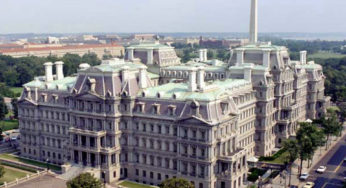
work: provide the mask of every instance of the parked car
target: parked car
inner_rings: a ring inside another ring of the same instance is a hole
[[[315,184],[316,183],[311,182],[307,182],[303,187],[304,188],[313,188]]]
[[[301,180],[307,180],[309,176],[309,174],[307,173],[302,173],[300,177],[298,178]]]
[[[320,166],[316,171],[316,172],[321,173],[325,172],[327,168],[326,166]]]

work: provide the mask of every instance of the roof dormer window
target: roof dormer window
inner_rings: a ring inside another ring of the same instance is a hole
[[[172,116],[176,115],[176,106],[174,105],[169,105],[168,108],[168,115],[171,116]]]
[[[138,101],[136,111],[139,113],[143,113],[144,111],[145,103],[139,102]]]
[[[160,104],[153,104],[152,107],[152,113],[155,114],[160,114]]]

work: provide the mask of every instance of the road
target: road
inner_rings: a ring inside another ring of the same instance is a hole
[[[315,182],[315,188],[333,188],[342,187],[343,183],[343,178],[346,177],[346,162],[344,162],[344,158],[346,157],[346,135],[332,148],[331,148],[329,152],[317,163],[314,166],[309,172],[310,176],[308,180],[308,181],[312,181]],[[316,173],[316,169],[320,166],[326,166],[327,168],[326,172],[322,174]]]

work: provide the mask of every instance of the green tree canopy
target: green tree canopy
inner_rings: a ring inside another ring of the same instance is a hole
[[[93,176],[92,174],[88,173],[83,173],[78,176],[74,178],[66,183],[67,187],[68,188],[101,188],[102,186],[102,185],[101,181]]]
[[[4,176],[5,172],[5,170],[3,166],[0,166],[0,178]]]
[[[167,179],[160,184],[159,187],[162,188],[194,188],[194,185],[190,182],[184,179],[180,178],[170,178],[172,179]]]
[[[3,120],[8,112],[7,106],[6,105],[4,101],[4,99],[1,95],[0,98],[0,120]]]

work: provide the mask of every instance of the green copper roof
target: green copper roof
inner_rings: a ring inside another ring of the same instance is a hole
[[[252,70],[260,70],[264,71],[269,70],[268,67],[262,66],[264,65],[260,65],[249,63],[245,63],[241,65],[230,66],[229,69],[230,70],[241,70],[243,69],[247,66],[252,66]]]
[[[150,73],[152,72],[147,72],[150,79],[156,79],[160,77],[158,74]]]
[[[142,66],[144,65],[132,63],[128,62],[125,62],[127,63],[117,64],[103,64],[96,66],[95,66],[91,68],[95,68],[103,72],[118,72],[124,69],[124,68],[128,68],[130,70],[136,70]]]
[[[35,80],[28,83],[24,84],[24,87],[33,87],[41,89],[54,90],[61,90],[66,91],[68,87],[73,87],[74,83],[75,84],[77,77],[66,77],[64,78],[59,80],[55,80],[51,82],[47,83],[43,81],[38,80],[40,79],[35,79]]]
[[[177,97],[173,100],[179,100],[184,101],[188,100],[207,101],[213,101],[218,99],[233,88],[242,86],[251,83],[243,79],[228,79],[224,81],[215,81],[211,83],[207,83],[205,91],[199,91],[193,92],[189,91],[188,84],[186,83],[170,83],[154,87],[147,88],[138,93],[138,97],[141,97],[144,91],[146,98],[158,98],[157,94],[160,93],[160,98],[167,99],[173,99],[173,94]]]
[[[301,64],[302,68],[309,69],[322,69],[322,66],[318,64],[304,64],[306,65],[302,65]]]
[[[224,71],[227,67],[227,63],[219,64],[219,66],[211,66],[205,63],[197,62],[191,62],[189,63],[173,66],[165,67],[164,70],[187,70],[194,67],[205,67],[203,68],[207,71]]]

